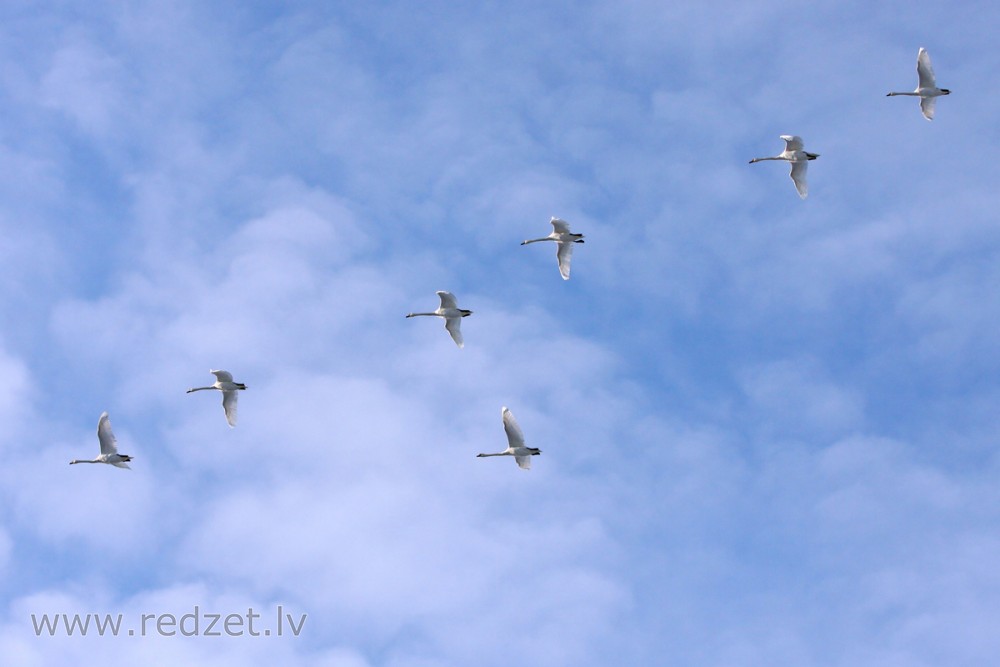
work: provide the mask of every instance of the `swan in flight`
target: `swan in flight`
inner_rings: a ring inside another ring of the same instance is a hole
[[[523,434],[508,407],[502,407],[502,419],[508,442],[508,448],[501,452],[493,453],[480,453],[476,457],[507,456],[514,456],[518,466],[525,470],[530,469],[531,456],[541,454],[541,449],[526,447]]]
[[[784,140],[786,144],[785,150],[777,156],[755,158],[750,160],[750,164],[761,161],[770,160],[784,160],[791,163],[790,176],[794,183],[800,198],[805,199],[809,193],[806,179],[808,161],[816,159],[820,155],[804,151],[802,137],[789,135],[781,135],[780,138]]]
[[[134,458],[129,455],[119,454],[117,450],[116,440],[111,428],[109,417],[106,411],[100,415],[97,433],[99,438],[101,454],[94,459],[86,460],[73,459],[69,464],[88,463],[106,463],[121,468],[129,469],[131,468],[126,464]]]
[[[950,94],[950,90],[936,87],[935,77],[928,52],[922,46],[918,52],[917,64],[918,80],[918,86],[914,92],[889,92],[886,96],[919,96],[922,114],[929,121],[933,120],[935,108],[936,97]]]
[[[238,390],[246,390],[246,384],[234,382],[232,374],[224,370],[210,370],[210,373],[216,376],[217,380],[213,385],[188,389],[187,393],[203,390],[218,390],[222,392],[223,398],[223,405],[227,421],[230,427],[235,427],[237,419],[237,404]]]
[[[440,306],[435,312],[415,313],[409,313],[405,316],[409,318],[417,316],[435,316],[445,318],[445,327],[459,348],[464,348],[464,343],[460,327],[462,318],[471,315],[472,311],[458,308],[456,298],[452,293],[445,291],[437,291],[436,293],[440,299]]]
[[[552,216],[550,222],[554,231],[545,237],[523,241],[521,245],[545,241],[555,241],[557,245],[557,258],[560,274],[564,280],[568,280],[570,276],[570,268],[571,256],[574,243],[584,243],[584,235],[571,233],[568,222]]]

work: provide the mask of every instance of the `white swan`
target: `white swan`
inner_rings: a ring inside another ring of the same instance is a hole
[[[574,243],[584,243],[583,234],[577,234],[571,233],[568,222],[552,216],[550,222],[554,231],[544,238],[524,240],[521,245],[544,241],[555,241],[557,245],[557,260],[560,273],[564,280],[568,280],[570,276],[570,268],[571,256]]]
[[[445,327],[459,348],[464,348],[464,343],[460,327],[462,318],[471,315],[472,311],[458,308],[455,296],[449,292],[445,291],[437,291],[436,293],[440,299],[440,306],[435,312],[417,313],[409,313],[405,316],[409,318],[417,316],[435,316],[445,318]]]
[[[803,142],[800,137],[791,135],[782,135],[779,137],[786,142],[785,150],[777,156],[755,158],[750,160],[750,164],[768,160],[783,160],[791,163],[790,176],[794,183],[800,198],[805,199],[808,194],[808,188],[806,177],[808,161],[816,159],[820,154],[811,153],[803,150]]]
[[[101,454],[95,458],[90,460],[85,460],[73,459],[69,464],[88,463],[106,463],[121,468],[129,469],[131,468],[126,464],[134,458],[128,455],[119,454],[117,450],[116,441],[111,428],[109,417],[107,412],[103,412],[100,417],[97,431],[99,439]]]
[[[210,373],[216,376],[217,380],[213,385],[188,389],[186,393],[190,393],[202,390],[218,390],[222,392],[223,398],[223,405],[226,418],[230,427],[235,427],[237,419],[237,404],[238,390],[244,390],[247,388],[245,384],[234,382],[232,374],[224,370],[210,370]]]
[[[886,96],[919,96],[922,114],[929,121],[933,120],[935,108],[936,97],[950,94],[950,90],[936,87],[935,77],[928,52],[922,46],[918,52],[917,64],[918,80],[918,86],[914,92],[889,92]]]
[[[523,469],[530,469],[531,456],[541,454],[541,449],[526,447],[523,434],[512,414],[507,407],[502,407],[502,418],[508,441],[508,448],[502,452],[492,453],[480,453],[476,457],[507,456],[514,456],[518,466]]]

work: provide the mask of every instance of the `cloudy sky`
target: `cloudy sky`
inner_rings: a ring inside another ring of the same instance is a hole
[[[1000,7],[990,2],[482,2],[151,2],[39,3],[15,0],[0,6],[0,447],[0,654],[10,666],[281,665],[360,667],[676,665],[682,667],[979,666],[1000,655],[1000,425],[1000,249],[996,39]],[[272,630],[277,607],[306,620],[300,634],[267,637],[35,636],[31,614],[121,614],[136,634],[141,614],[258,613]],[[884,95],[916,86],[916,51],[928,48],[941,86],[952,89],[929,124],[914,99]],[[809,200],[797,198],[785,164],[746,162],[782,150],[781,134],[800,134],[811,152]],[[477,459],[474,454],[506,447],[499,411],[508,405],[541,455],[527,473],[505,458]],[[564,283],[550,245],[518,245],[548,232],[554,214],[587,236]],[[451,290],[474,315],[463,322],[466,347],[459,351],[437,320],[402,316],[437,307],[436,290]],[[133,470],[66,464],[98,453],[96,422],[106,409]],[[216,394],[184,392],[211,382],[216,367],[244,382],[238,428],[228,429]]]

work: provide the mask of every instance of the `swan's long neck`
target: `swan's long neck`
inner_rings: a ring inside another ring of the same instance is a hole
[[[487,457],[500,456],[507,455],[507,452],[500,452],[496,453],[481,453],[476,456],[478,457]]]
[[[416,316],[438,316],[439,314],[435,312],[426,312],[422,313],[409,313],[405,316],[408,318]]]
[[[81,460],[75,459],[70,462],[70,464],[87,463],[98,463],[101,461],[95,460]]]
[[[187,393],[189,393],[202,390],[209,390],[218,389],[218,387],[212,386],[206,386],[208,387],[204,387],[192,388],[187,390]]]
[[[771,156],[769,157],[764,157],[754,158],[750,160],[750,164],[752,164],[760,161],[777,160],[781,160],[786,159],[780,156]]]
[[[891,92],[887,93],[887,96],[920,96],[920,93],[913,91],[915,92]]]
[[[544,237],[546,238],[542,238],[527,240],[523,241],[521,245],[523,245],[538,242],[554,240],[550,237]]]

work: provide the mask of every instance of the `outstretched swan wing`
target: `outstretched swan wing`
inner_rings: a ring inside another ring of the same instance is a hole
[[[116,439],[111,428],[108,412],[104,412],[100,417],[98,427],[98,435],[100,443],[101,454],[106,455],[117,454]]]
[[[445,291],[437,291],[436,293],[440,299],[441,308],[445,309],[448,308],[457,308],[457,302],[456,298],[452,293]]]
[[[524,437],[522,432],[513,415],[507,407],[502,407],[502,419],[510,448],[524,447]],[[520,460],[522,458],[531,458],[529,457],[516,457],[520,466],[525,467]]]
[[[928,120],[933,120],[934,117],[936,97],[921,97],[920,102],[921,110],[924,117]]]
[[[235,427],[237,420],[237,407],[238,391],[234,390],[224,390],[223,392],[222,403],[227,421],[230,427]]]
[[[786,151],[798,151],[803,150],[804,145],[801,137],[794,135],[781,135],[780,138],[784,140],[786,144]]]
[[[227,371],[223,370],[212,370],[211,373],[216,376],[217,380],[223,382],[233,382],[233,377],[231,373]]]
[[[458,347],[463,348],[464,344],[463,337],[460,328],[462,317],[449,317],[445,319],[445,327]]]
[[[808,161],[803,160],[792,162],[791,165],[790,176],[794,183],[800,198],[805,199],[808,194],[808,187],[806,179]]]
[[[557,258],[560,274],[564,280],[568,280],[570,276],[570,270],[571,258],[573,246],[573,242],[557,242]]]
[[[553,217],[550,221],[555,232],[562,234],[567,234],[571,233],[569,225],[566,221]]]
[[[531,463],[531,456],[521,456],[517,455],[514,457],[518,466],[522,469],[526,470],[530,469]]]
[[[935,80],[935,75],[933,70],[928,52],[924,48],[920,48],[918,53],[917,68],[920,88],[932,88],[936,87]]]

